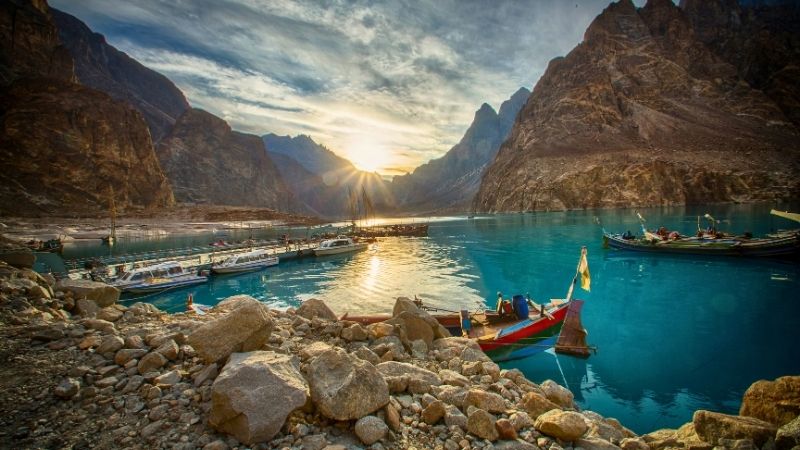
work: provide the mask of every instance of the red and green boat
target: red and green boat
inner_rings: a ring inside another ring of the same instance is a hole
[[[591,347],[587,346],[585,340],[586,332],[579,320],[584,301],[571,298],[574,286],[580,276],[584,289],[588,288],[588,265],[586,261],[586,250],[584,246],[576,274],[569,289],[566,299],[555,299],[546,304],[538,305],[522,295],[515,295],[511,301],[502,301],[507,304],[500,307],[503,313],[490,310],[471,312],[467,310],[445,314],[432,313],[432,316],[454,336],[468,337],[477,342],[482,350],[494,361],[504,361],[527,357],[554,347],[557,352],[588,358]],[[344,315],[343,319],[367,325],[391,319],[388,315],[356,316]],[[422,306],[423,310],[442,311],[436,308],[426,308]]]

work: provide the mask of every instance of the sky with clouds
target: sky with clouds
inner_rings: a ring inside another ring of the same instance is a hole
[[[168,76],[183,91],[192,106],[209,111],[227,120],[235,129],[256,134],[306,134],[362,168],[388,175],[400,174],[441,155],[459,141],[480,105],[485,102],[496,108],[521,86],[531,89],[553,57],[564,55],[580,42],[587,26],[607,5],[609,0],[386,0],[320,1],[252,0],[51,0],[50,5],[80,18],[95,31],[105,35],[109,43],[145,65]]]

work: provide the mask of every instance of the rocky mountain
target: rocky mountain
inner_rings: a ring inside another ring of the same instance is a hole
[[[57,27],[60,41],[69,51],[75,63],[76,76],[81,84],[109,94],[112,98],[125,101],[132,105],[143,114],[150,130],[153,141],[157,142],[167,134],[178,117],[190,107],[182,92],[166,77],[146,67],[107,43],[104,36],[93,32],[80,20],[66,13],[52,9],[52,17]]]
[[[675,6],[670,0],[650,0],[639,10],[628,0],[622,0],[607,7],[587,29],[583,41],[565,57],[553,59],[535,87],[529,101],[520,112],[509,137],[486,172],[475,200],[475,208],[486,211],[615,207],[796,198],[800,192],[800,154],[798,130],[776,102],[740,76],[739,71],[699,38],[689,13]],[[728,8],[730,2],[716,2],[721,7]]]
[[[413,173],[395,177],[392,182],[392,190],[399,206],[407,210],[422,211],[453,210],[466,210],[479,187],[482,173],[494,158],[500,146],[507,137],[514,123],[517,113],[525,104],[530,94],[527,89],[521,88],[507,100],[503,102],[498,113],[485,102],[475,114],[473,121],[461,141],[440,158],[432,160],[416,168]]]
[[[736,67],[739,76],[754,88],[762,91],[781,108],[784,113],[796,126],[800,126],[800,75],[800,3],[789,0],[751,0],[738,2],[731,0],[682,0],[680,6],[685,12],[692,25],[696,37],[722,59]]]
[[[0,4],[0,159],[0,213],[11,215],[56,215],[94,213],[107,210],[109,188],[113,186],[117,206],[121,209],[132,207],[154,207],[171,205],[174,201],[169,184],[158,164],[144,119],[136,110],[98,91],[75,83],[74,65],[69,53],[61,44],[47,4],[43,1],[9,0]]]
[[[351,193],[360,198],[365,191],[376,213],[391,211],[395,202],[388,185],[378,174],[358,170],[351,162],[314,141],[309,136],[301,135],[295,137],[267,134],[262,137],[266,150],[274,159],[281,173],[296,196],[299,203],[303,203],[322,216],[345,218],[350,217],[349,197]]]
[[[257,136],[233,131],[226,121],[203,110],[189,109],[178,119],[170,133],[159,143],[157,153],[162,167],[172,183],[176,199],[181,202],[243,206],[258,206],[278,208],[286,204],[291,195],[272,161],[265,151],[262,140]]]

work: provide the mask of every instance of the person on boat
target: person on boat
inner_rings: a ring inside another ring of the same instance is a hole
[[[659,228],[656,234],[661,237],[662,240],[667,240],[669,234],[667,230],[664,226],[663,226]]]
[[[680,234],[676,231],[673,231],[669,233],[668,238],[670,240],[675,240],[679,238],[680,238]]]
[[[510,301],[502,299],[502,293],[498,291],[498,298],[496,307],[496,311],[500,316],[504,316],[506,314],[513,314],[513,309]]]
[[[633,234],[630,230],[627,230],[622,236],[623,239],[626,240],[632,240],[635,238]]]

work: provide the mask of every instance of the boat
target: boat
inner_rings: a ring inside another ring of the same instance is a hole
[[[268,254],[265,250],[256,250],[232,256],[226,259],[217,265],[213,265],[211,269],[213,273],[223,274],[232,273],[236,273],[259,270],[271,266],[277,265],[280,259],[276,256]]]
[[[35,252],[40,252],[61,253],[63,250],[63,243],[60,238],[55,238],[44,241],[38,240],[32,240],[26,243],[26,246]]]
[[[195,274],[190,272],[186,272],[182,266],[176,261],[171,261],[135,269],[126,273],[110,284],[118,288],[123,292],[136,293],[147,293],[193,285],[208,281],[208,277]]]
[[[466,310],[456,311],[449,311],[423,306],[419,300],[415,300],[417,306],[429,311],[447,312],[446,314],[435,313],[431,315],[454,336],[467,337],[473,339],[492,360],[499,362],[527,357],[555,347],[556,352],[587,358],[594,348],[586,345],[585,338],[587,333],[580,323],[580,314],[585,301],[572,298],[573,289],[579,278],[583,288],[588,290],[589,284],[588,265],[585,246],[582,250],[576,273],[565,299],[551,299],[548,303],[539,305],[526,296],[514,295],[511,301],[505,300],[498,293],[501,303],[500,312],[493,310],[470,312]],[[391,319],[388,315],[350,316],[345,314],[341,319],[366,325]]]
[[[638,236],[628,232],[621,234],[610,233],[603,229],[603,238],[604,246],[623,250],[680,254],[735,256],[766,257],[790,256],[800,254],[800,234],[797,230],[779,233],[761,238],[755,238],[748,234],[734,236],[718,232],[713,225],[706,230],[699,230],[696,236],[683,236],[675,232],[666,232],[661,230],[654,232],[647,230],[644,225],[644,219],[639,215],[641,221],[642,235]],[[718,222],[706,213],[706,217],[715,224]]]
[[[352,239],[346,236],[339,236],[336,238],[322,241],[319,246],[314,249],[315,256],[320,256],[338,254],[363,250],[367,248],[369,244],[362,242],[356,242]]]

